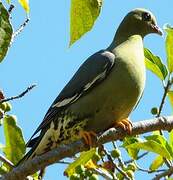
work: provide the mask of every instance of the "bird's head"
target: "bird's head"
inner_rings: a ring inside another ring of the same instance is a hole
[[[152,33],[156,33],[157,34],[162,35],[162,32],[160,28],[158,27],[156,19],[154,15],[149,11],[145,9],[141,8],[137,8],[128,13],[125,17],[120,25],[120,29],[122,29],[122,31],[126,31],[126,33],[133,33],[130,35],[137,34],[138,34],[142,36],[143,37],[148,34]]]

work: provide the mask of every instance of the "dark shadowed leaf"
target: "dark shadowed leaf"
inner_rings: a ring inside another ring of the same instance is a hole
[[[169,26],[171,25],[166,25],[165,28],[164,28],[167,33],[166,40],[166,48],[167,58],[167,62],[168,68],[170,72],[173,72],[173,27]]]
[[[154,55],[151,51],[146,48],[144,50],[145,57],[145,61],[147,69],[148,69],[156,75],[162,80],[164,80],[166,77],[168,73],[166,66],[164,65],[159,57]]]
[[[5,8],[1,2],[0,3],[0,13],[1,11],[0,18],[0,63],[3,60],[6,55],[7,52],[11,41],[13,30],[9,20],[9,16],[8,12]]]
[[[101,9],[102,1],[103,0],[71,0],[71,11],[70,30],[70,45],[71,45],[76,41],[83,35],[90,30],[94,24],[95,21],[99,15]]]
[[[163,165],[164,161],[162,156],[157,156],[152,163],[149,168],[150,170],[154,171],[158,169],[159,167]]]
[[[16,118],[15,116],[11,116],[7,115],[4,117],[4,121],[3,125],[4,127],[5,143],[5,147],[3,149],[4,154],[5,154],[7,159],[8,159],[14,164],[15,164],[22,158],[25,153],[25,144],[21,129],[20,128],[16,123]]]
[[[97,149],[93,148],[91,150],[84,152],[82,152],[78,158],[72,163],[68,166],[64,172],[65,175],[70,176],[73,174],[74,174],[75,170],[76,167],[80,165],[85,165],[93,156],[96,152],[96,150]]]

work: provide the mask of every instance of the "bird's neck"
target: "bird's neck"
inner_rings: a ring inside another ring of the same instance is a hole
[[[141,35],[135,34],[134,33],[126,35],[128,34],[126,33],[121,32],[121,34],[118,32],[117,32],[112,42],[108,48],[110,51],[111,51],[121,44],[127,41],[136,39],[137,41],[137,39],[140,40],[142,39],[143,41],[143,37]]]
[[[119,45],[130,39],[134,39],[132,37],[138,38],[143,40],[144,36],[146,35],[144,31],[143,33],[143,29],[140,28],[143,26],[137,26],[139,25],[135,23],[134,21],[132,26],[131,22],[126,21],[126,18],[120,25],[115,35],[113,40],[108,49],[110,50],[115,48]],[[136,28],[137,27],[139,28]]]

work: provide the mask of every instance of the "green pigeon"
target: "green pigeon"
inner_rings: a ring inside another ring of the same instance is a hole
[[[83,138],[86,144],[91,145],[92,141],[92,136],[95,136],[103,132],[111,127],[117,127],[119,126],[130,133],[131,131],[132,125],[128,118],[130,114],[139,102],[144,91],[146,71],[145,66],[143,44],[143,38],[147,35],[153,33],[162,35],[162,32],[158,26],[154,15],[146,9],[139,8],[133,10],[127,14],[120,24],[112,42],[108,48],[97,52],[88,58],[80,67],[49,108],[42,122],[36,130],[27,144],[31,149],[20,162],[45,153],[63,144],[68,144],[76,140]]]

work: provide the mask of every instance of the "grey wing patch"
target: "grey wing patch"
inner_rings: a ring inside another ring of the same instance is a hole
[[[114,65],[115,55],[109,51],[103,50],[101,51],[100,51],[88,58],[86,62],[81,66],[72,79],[63,90],[62,92],[54,102],[52,106],[53,107],[62,107],[70,104],[75,102],[76,100],[80,98],[80,96],[84,94],[98,83],[105,79],[107,75],[110,71]]]
[[[115,59],[115,55],[111,52],[106,50],[102,50],[98,52],[89,57],[81,66],[70,81],[69,82],[64,88],[59,95],[55,100],[49,109],[44,118],[42,122],[34,133],[33,135],[27,144],[29,145],[32,140],[32,139],[39,131],[47,126],[54,118],[56,116],[64,109],[71,104],[75,102],[82,96],[83,96],[91,90],[98,84],[105,79],[111,70],[114,65]]]

